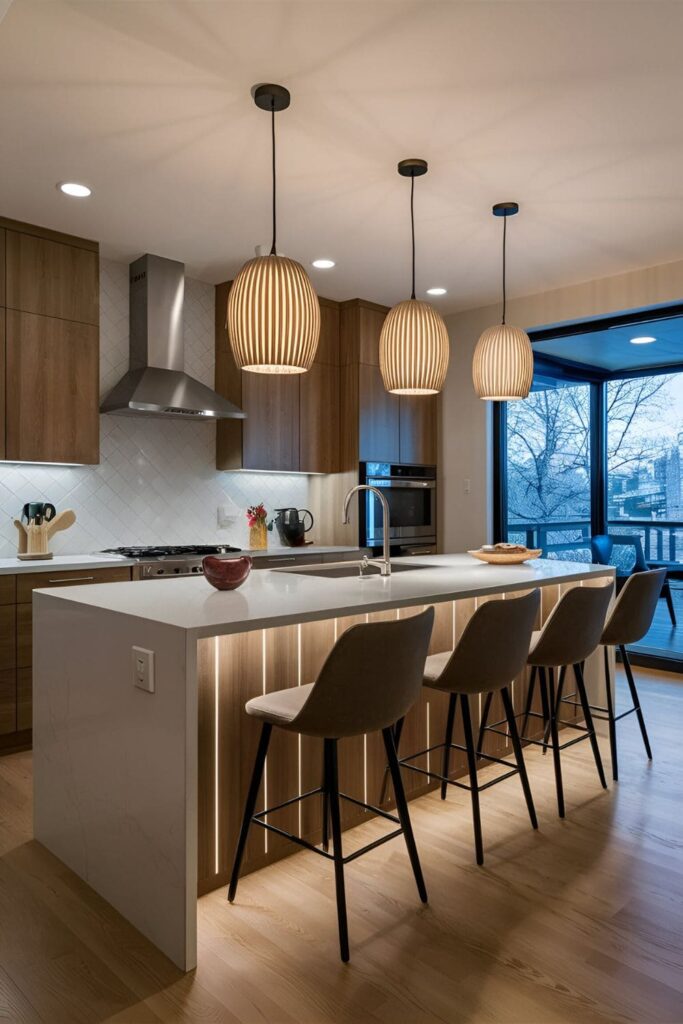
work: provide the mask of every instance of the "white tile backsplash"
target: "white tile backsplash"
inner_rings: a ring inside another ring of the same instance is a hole
[[[60,554],[84,553],[122,545],[141,544],[230,543],[246,548],[248,536],[244,511],[248,505],[263,501],[269,511],[280,506],[310,507],[310,479],[302,475],[217,472],[215,468],[215,425],[167,419],[101,416],[101,461],[99,466],[46,466],[0,463],[0,558],[15,554],[17,535],[11,520],[28,500],[51,501],[58,509],[73,508],[78,519],[72,529],[54,536],[51,549]],[[102,259],[100,304],[101,392],[106,393],[128,369],[128,266]],[[186,370],[192,375],[212,387],[214,370],[214,287],[209,284],[186,279],[184,322]],[[218,528],[217,506],[229,505],[237,520],[224,528]]]

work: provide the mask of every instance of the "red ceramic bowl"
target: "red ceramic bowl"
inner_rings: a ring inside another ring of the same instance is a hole
[[[242,585],[249,575],[252,567],[252,557],[244,556],[232,559],[227,559],[211,556],[207,556],[203,558],[202,564],[205,577],[212,586],[219,590],[233,590]]]

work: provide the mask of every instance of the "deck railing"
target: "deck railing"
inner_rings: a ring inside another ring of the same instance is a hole
[[[541,549],[544,556],[573,552],[583,558],[586,551],[590,552],[591,525],[589,520],[578,519],[574,520],[551,520],[544,522],[508,522],[508,540],[527,544],[528,548]],[[683,569],[683,522],[671,520],[613,520],[608,523],[608,533],[640,535],[646,560],[651,563],[680,563]]]

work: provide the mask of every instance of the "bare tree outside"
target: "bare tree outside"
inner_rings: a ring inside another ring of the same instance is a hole
[[[534,390],[527,400],[507,405],[507,473],[508,523],[511,534],[520,524],[590,523],[590,385],[578,384]],[[683,373],[614,380],[606,384],[608,494],[608,518],[614,521],[676,519],[683,517]],[[586,529],[577,528],[547,538],[557,544],[570,543],[587,537]]]

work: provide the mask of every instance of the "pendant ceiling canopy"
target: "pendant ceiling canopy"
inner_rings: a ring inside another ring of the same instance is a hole
[[[482,400],[509,401],[527,398],[532,385],[533,375],[533,354],[529,336],[520,328],[506,324],[506,238],[507,218],[516,214],[519,209],[517,202],[495,204],[492,210],[494,216],[503,217],[503,261],[502,265],[503,307],[501,324],[487,328],[479,338],[474,353],[472,371],[475,392]]]
[[[275,114],[290,106],[290,94],[284,87],[272,84],[258,85],[253,91],[254,101],[258,107],[271,113],[272,165],[272,243],[270,253],[250,260],[244,265],[234,280],[228,299],[227,324],[230,343],[237,365],[245,370],[262,373],[302,373],[308,371],[314,360],[320,335],[320,309],[317,296],[302,265],[296,261],[276,253],[276,193]]]
[[[449,355],[449,338],[444,320],[431,304],[415,299],[415,259],[414,192],[415,178],[426,174],[428,167],[426,160],[408,159],[398,163],[398,174],[411,179],[410,203],[412,250],[412,291],[410,299],[401,302],[392,308],[385,319],[380,336],[379,351],[380,368],[386,391],[407,395],[428,395],[438,393],[442,389],[447,371]]]

